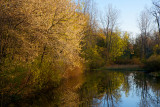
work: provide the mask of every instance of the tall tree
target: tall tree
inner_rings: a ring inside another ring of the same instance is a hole
[[[141,33],[140,35],[141,37],[141,58],[144,58],[147,52],[147,46],[148,48],[147,43],[147,36],[149,36],[150,29],[150,25],[151,19],[150,21],[151,18],[148,11],[147,10],[143,10],[145,11],[142,11],[139,17],[138,22],[139,29]]]
[[[108,8],[106,8],[103,19],[101,16],[101,20],[103,27],[103,31],[106,36],[106,41],[107,55],[107,61],[109,59],[110,55],[109,55],[111,50],[111,46],[112,38],[113,33],[117,25],[118,19],[118,10],[117,9],[112,7],[112,5],[109,5]]]

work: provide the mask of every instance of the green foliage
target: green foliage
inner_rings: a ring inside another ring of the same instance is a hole
[[[89,26],[85,35],[85,37],[83,41],[82,40],[82,44],[84,44],[82,48],[82,54],[81,54],[82,56],[85,60],[85,65],[87,69],[91,69],[98,68],[104,65],[105,61],[105,54],[103,54],[105,45],[105,40],[101,34],[100,32],[94,32],[94,30],[90,27],[92,26],[87,25]]]
[[[127,33],[126,32],[122,38],[121,36],[121,32],[118,30],[114,31],[116,32],[109,33],[109,37],[105,36],[104,35],[101,31],[100,29],[98,33],[93,33],[92,28],[86,35],[85,42],[85,46],[83,48],[83,57],[86,59],[88,67],[93,68],[98,68],[104,65],[104,63],[113,63],[111,62],[118,60],[116,59],[122,56],[126,54],[124,53],[128,50],[130,53],[131,55],[130,49],[128,49],[129,41],[129,34]]]
[[[110,58],[113,60],[116,60],[114,59],[120,56],[124,54],[123,53],[125,49],[126,44],[122,38],[120,37],[120,33],[118,32],[112,35],[112,41],[113,39],[111,46],[110,54]]]
[[[50,62],[46,56],[44,60],[41,64],[40,58],[36,59],[30,66],[31,66],[31,71],[33,76],[33,80],[31,81],[36,85],[34,86],[38,89],[41,89],[45,87],[46,87],[47,84],[50,83],[54,84],[55,86],[58,85],[61,79],[62,70],[61,72],[60,69],[56,69],[56,68],[53,62]],[[61,66],[61,64],[59,63],[60,65],[58,66]]]
[[[107,60],[110,61],[114,61],[119,57],[123,55],[124,55],[124,53],[126,49],[128,44],[128,40],[129,38],[127,33],[123,34],[125,35],[123,37],[121,33],[118,29],[116,31],[108,34],[108,37],[106,37],[106,44],[107,48],[106,46],[107,54],[106,53],[107,57]]]
[[[29,70],[25,64],[23,63],[16,64],[13,62],[8,62],[6,59],[3,66],[0,66],[2,69],[2,71],[0,73],[0,83],[1,81],[0,90],[1,88],[0,92],[4,94],[3,95],[7,97],[8,96],[16,96],[18,94],[23,93],[21,92],[25,90],[22,90],[22,89],[27,86],[28,82],[27,84],[27,79],[29,75],[28,70]]]
[[[85,50],[85,54],[84,55],[87,63],[86,63],[88,67],[93,68],[91,69],[96,68],[98,68],[104,65],[104,61],[105,62],[101,55],[98,53],[98,47],[96,44],[96,46],[92,48],[87,48],[89,49]]]

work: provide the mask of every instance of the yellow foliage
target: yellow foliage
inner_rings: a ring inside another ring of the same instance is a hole
[[[111,37],[111,41],[112,39],[111,43],[110,56],[111,59],[115,60],[115,58],[120,56],[124,54],[125,53],[123,53],[126,47],[127,43],[126,41],[127,37],[126,35],[124,40],[120,35],[121,34],[118,30],[117,32],[112,34]]]

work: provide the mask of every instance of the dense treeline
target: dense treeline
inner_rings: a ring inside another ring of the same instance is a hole
[[[34,90],[38,90],[43,88],[51,82],[57,85],[63,77],[67,77],[69,72],[73,70],[81,72],[83,60],[80,56],[81,48],[82,47],[80,44],[84,36],[85,29],[87,24],[88,16],[83,14],[81,11],[80,6],[70,0],[33,0],[10,0],[12,1],[1,0],[0,3],[0,66],[0,78],[1,82],[0,89],[2,97],[8,95],[15,96],[19,94],[23,95],[31,92]]]
[[[160,54],[160,29],[159,24],[160,12],[159,1],[153,1],[153,8],[149,11],[143,11],[140,16],[138,22],[139,28],[141,32],[135,41],[131,38],[131,34],[119,30],[118,25],[118,17],[119,11],[110,5],[106,9],[103,15],[98,18],[95,4],[93,0],[83,0],[81,1],[65,0],[2,0],[0,2],[0,79],[1,83],[0,87],[1,99],[5,96],[17,96],[22,97],[33,91],[40,90],[54,84],[54,86],[58,85],[61,80],[78,74],[85,70],[93,69],[101,67],[107,64],[140,64],[142,61],[149,65],[154,62],[160,62],[160,60],[153,58]],[[154,16],[156,24],[158,30],[151,31],[150,26],[151,20],[150,16]],[[152,56],[153,60],[148,58]]]
[[[143,11],[141,13],[138,19],[138,24],[140,32],[140,33],[136,39],[135,42],[134,46],[135,56],[141,59],[141,61],[145,63],[147,70],[153,71],[157,71],[160,70],[159,67],[160,59],[159,61],[160,47],[160,32],[159,21],[160,15],[159,17],[160,9],[160,1],[158,0],[153,0],[152,3],[152,7],[150,9],[146,9]]]

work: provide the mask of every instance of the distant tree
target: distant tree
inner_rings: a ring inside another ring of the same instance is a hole
[[[155,18],[156,23],[158,28],[159,36],[160,34],[160,1],[158,0],[152,0],[153,8],[152,6],[151,12],[152,14]]]
[[[159,53],[160,52],[160,1],[159,0],[152,0],[152,4],[153,5],[151,9],[151,13],[155,19],[155,21],[157,25],[157,29],[156,30],[157,33],[154,33],[154,35],[156,38],[155,42],[156,42],[155,47],[157,47],[157,52]],[[158,30],[158,31],[157,30]],[[158,47],[157,46],[158,46]]]
[[[144,58],[148,50],[147,37],[149,36],[150,28],[151,18],[148,11],[144,10],[146,11],[142,11],[139,17],[138,22],[139,29],[141,33],[140,35],[141,37],[141,58]]]

